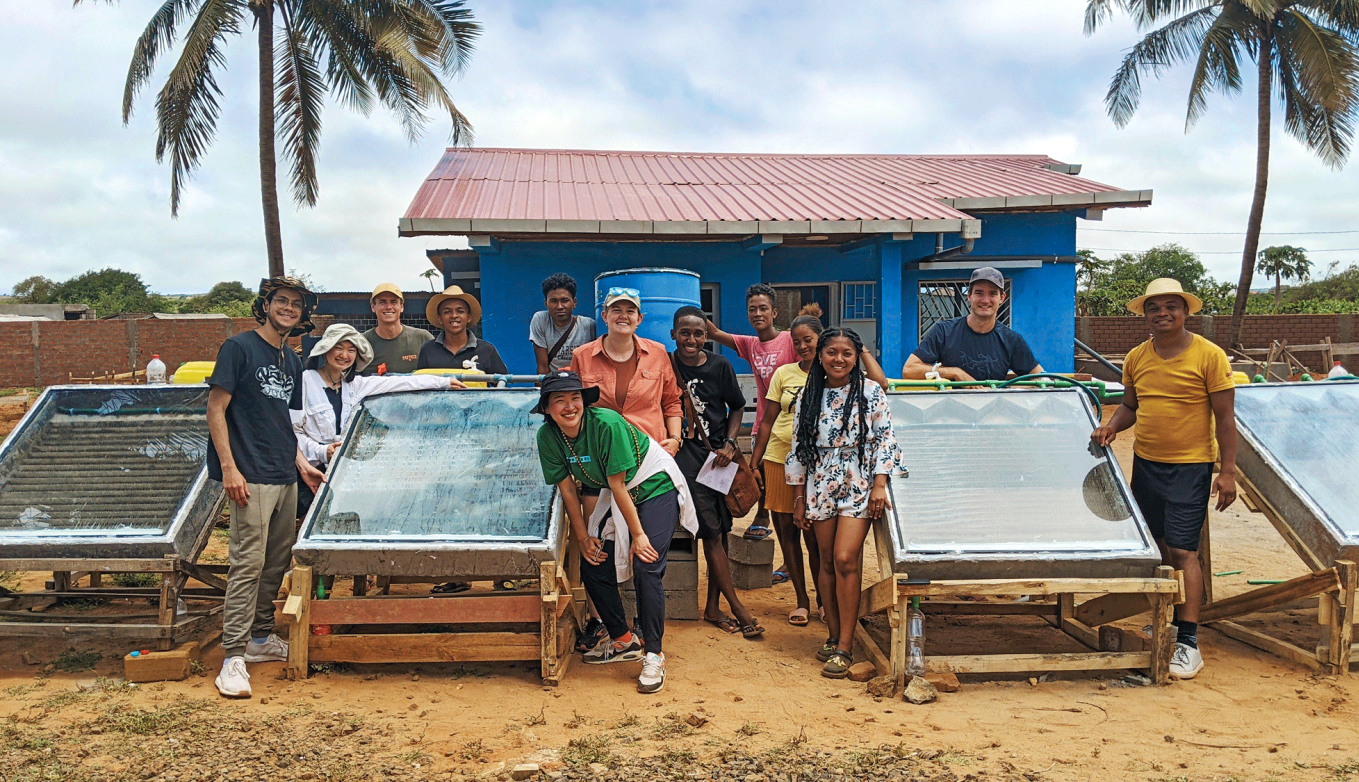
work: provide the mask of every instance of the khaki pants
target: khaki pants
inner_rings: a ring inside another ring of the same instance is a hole
[[[243,655],[249,638],[267,636],[274,628],[274,601],[290,563],[295,535],[297,484],[271,485],[249,483],[249,501],[243,508],[228,500],[230,518],[229,569],[225,601],[222,645],[227,657]]]

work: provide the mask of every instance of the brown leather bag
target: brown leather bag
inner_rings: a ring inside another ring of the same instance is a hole
[[[732,461],[737,467],[737,472],[725,497],[727,507],[735,518],[743,517],[755,507],[762,495],[753,470],[738,447]],[[677,365],[675,371],[676,381],[683,391],[683,403],[685,416],[703,444],[710,452],[715,451],[698,417],[696,406],[687,386],[681,381]],[[677,364],[677,359],[672,355],[672,363]]]

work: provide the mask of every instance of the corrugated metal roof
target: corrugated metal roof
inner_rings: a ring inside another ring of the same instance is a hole
[[[519,221],[632,221],[658,223],[810,221],[959,221],[972,219],[960,209],[1005,208],[1008,199],[1022,207],[1095,205],[1097,193],[1106,206],[1149,203],[1151,191],[1126,191],[1049,168],[1068,168],[1044,155],[808,155],[635,152],[482,148],[449,148],[423,184],[402,220],[403,233],[416,221],[516,221],[501,230],[523,229]]]

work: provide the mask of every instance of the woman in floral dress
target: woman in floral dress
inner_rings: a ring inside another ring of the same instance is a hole
[[[829,637],[816,657],[825,663],[822,675],[831,678],[845,678],[852,661],[853,633],[858,618],[863,545],[873,520],[880,518],[889,504],[888,476],[902,473],[900,454],[892,429],[886,394],[877,383],[865,382],[862,360],[863,344],[854,330],[834,328],[821,332],[815,358],[796,408],[796,424],[785,471],[787,482],[797,490],[794,497],[794,520],[801,528],[814,530],[820,555],[818,590],[823,597]]]

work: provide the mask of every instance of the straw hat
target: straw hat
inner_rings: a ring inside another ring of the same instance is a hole
[[[349,341],[355,346],[357,353],[357,358],[352,368],[354,372],[361,372],[372,362],[374,355],[371,345],[351,324],[338,323],[330,326],[324,331],[321,337],[309,354],[309,359],[324,357],[326,353],[342,341]]]
[[[441,322],[438,316],[439,307],[444,301],[455,298],[463,301],[469,309],[471,323],[480,322],[482,313],[480,304],[474,297],[464,291],[457,285],[447,287],[442,293],[432,296],[426,307],[426,317],[432,323],[438,326]]]
[[[1145,294],[1129,301],[1126,306],[1132,312],[1139,315],[1144,315],[1144,303],[1149,298],[1162,295],[1177,295],[1185,299],[1188,309],[1188,314],[1192,315],[1200,311],[1202,307],[1202,301],[1196,296],[1184,291],[1179,281],[1171,278],[1158,278],[1153,280],[1148,284]]]

